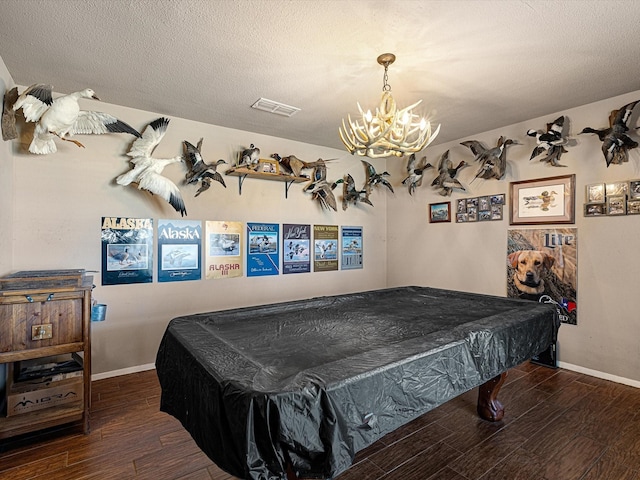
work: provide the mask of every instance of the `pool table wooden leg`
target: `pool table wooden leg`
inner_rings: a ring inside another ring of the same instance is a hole
[[[504,408],[502,404],[497,398],[498,393],[506,378],[507,373],[505,372],[488,381],[479,387],[477,410],[480,417],[486,420],[494,422],[502,419],[504,415]]]

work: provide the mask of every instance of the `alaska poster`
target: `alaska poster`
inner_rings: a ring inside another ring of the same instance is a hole
[[[310,272],[311,259],[310,254],[311,230],[311,226],[303,224],[283,224],[282,242],[283,262],[283,274],[305,273]]]
[[[507,264],[507,296],[555,304],[558,310],[561,322],[573,325],[577,324],[578,305],[576,292],[577,288],[577,228],[550,228],[544,229],[508,230]]]
[[[202,223],[198,221],[175,219],[171,220],[158,220],[158,282],[201,280],[201,255]]]
[[[341,243],[342,249],[341,268],[342,270],[353,269],[363,269],[363,238],[362,227],[343,226],[341,230]]]
[[[101,228],[102,260],[102,285],[108,285],[142,283],[150,283],[153,279],[152,257],[153,247],[153,220],[149,218],[107,217],[102,217]]]
[[[241,252],[241,248],[243,236],[243,222],[213,221],[206,221],[206,246],[205,250],[206,260],[206,279],[217,279],[237,277],[243,276],[243,265]]]
[[[314,225],[314,272],[338,270],[338,225]]]
[[[280,271],[279,228],[279,224],[265,223],[253,223],[249,222],[247,225],[247,277],[258,276],[279,275]]]

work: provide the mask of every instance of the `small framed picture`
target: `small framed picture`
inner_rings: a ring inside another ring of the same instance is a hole
[[[491,205],[491,220],[502,220],[503,218],[503,206],[501,205]]]
[[[259,166],[258,171],[264,173],[279,174],[279,163],[275,160],[263,159],[259,159]]]
[[[628,191],[629,199],[640,199],[640,180],[633,180],[629,182],[629,189]]]
[[[456,216],[456,222],[459,223],[464,223],[468,222],[468,214],[466,213],[457,213]]]
[[[467,214],[468,216],[468,221],[471,222],[476,222],[478,219],[478,211],[477,206],[468,206]]]
[[[595,216],[601,216],[606,215],[606,203],[594,203],[590,204],[588,203],[584,205],[584,217]]]
[[[607,197],[612,196],[626,195],[628,193],[629,183],[627,182],[614,182],[612,183],[607,183],[605,188]]]
[[[626,195],[613,195],[611,196],[607,196],[606,209],[607,215],[626,215]]]
[[[430,223],[451,222],[451,202],[443,202],[441,203],[435,203],[429,204],[429,219]]]
[[[461,199],[457,200],[457,213],[459,214],[468,212],[467,211],[467,203],[465,199]]]
[[[605,187],[604,183],[599,183],[597,184],[591,184],[586,186],[586,203],[605,203]]]
[[[478,221],[488,221],[492,219],[491,216],[491,211],[489,210],[478,210]]]
[[[466,199],[467,204],[467,208],[473,207],[477,207],[478,205],[478,198],[476,197],[472,197],[474,198],[470,198]]]
[[[640,214],[640,199],[635,199],[631,200],[631,199],[627,201],[627,214],[630,215],[636,214]]]
[[[494,195],[490,195],[490,201],[491,205],[504,205],[505,203],[505,194],[498,194]]]
[[[480,211],[484,211],[489,210],[489,205],[490,205],[488,196],[478,197],[478,208]]]

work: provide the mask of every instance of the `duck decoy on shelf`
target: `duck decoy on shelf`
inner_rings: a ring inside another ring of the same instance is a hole
[[[186,184],[193,184],[200,181],[202,186],[196,191],[195,197],[210,188],[212,180],[220,183],[226,188],[223,178],[217,170],[218,166],[227,162],[221,158],[215,164],[208,164],[202,159],[201,150],[203,139],[201,138],[196,147],[187,141],[183,141],[184,153],[184,158],[190,170],[185,174]]]
[[[57,152],[57,147],[54,141],[54,135],[65,141],[69,141],[84,149],[83,144],[76,140],[67,138],[75,134],[127,133],[140,138],[140,133],[129,125],[113,116],[102,112],[80,110],[79,103],[79,98],[89,98],[99,100],[94,91],[89,88],[52,99],[52,85],[36,84],[26,89],[18,98],[11,109],[16,113],[21,107],[26,121],[35,123],[33,138],[29,147],[30,152],[36,154],[47,154]]]
[[[345,211],[350,203],[354,205],[360,202],[366,203],[373,206],[372,202],[369,200],[370,190],[365,184],[365,189],[359,190],[356,188],[354,179],[350,174],[346,174],[342,182],[343,185],[342,209]]]
[[[365,182],[366,188],[372,189],[380,184],[386,186],[393,194],[394,192],[393,187],[389,181],[384,178],[391,175],[386,171],[381,173],[377,173],[373,165],[365,160],[361,160],[365,167],[366,173],[366,180]]]
[[[548,123],[546,133],[532,129],[527,131],[527,135],[536,138],[537,145],[531,153],[530,160],[539,155],[546,152],[539,162],[545,162],[556,167],[567,167],[558,163],[562,154],[568,152],[564,147],[567,139],[563,136],[563,132],[565,117],[560,115],[553,123]]]
[[[307,162],[298,158],[294,155],[290,155],[282,158],[278,153],[275,153],[270,156],[277,161],[281,168],[281,172],[288,175],[292,175],[296,177],[308,177],[302,174],[302,170],[305,169],[314,168],[318,163],[318,161],[314,162]],[[324,162],[329,162],[336,159],[318,159]]]
[[[165,135],[170,120],[161,116],[149,124],[145,129],[141,137],[134,141],[127,155],[131,157],[130,163],[134,166],[128,172],[117,177],[116,182],[120,185],[126,186],[134,183],[138,185],[138,189],[147,191],[164,199],[178,212],[183,216],[187,213],[181,194],[177,186],[169,179],[160,174],[167,165],[184,161],[182,156],[164,159],[158,159],[151,156],[153,151]]]
[[[466,191],[462,184],[458,181],[456,177],[460,169],[468,165],[465,161],[461,161],[455,168],[449,157],[449,149],[442,154],[442,155],[439,161],[438,166],[439,175],[433,180],[431,185],[435,188],[439,188],[441,196],[450,196],[454,188]]]
[[[602,151],[608,168],[610,164],[621,164],[628,161],[628,150],[634,148],[638,147],[638,143],[629,137],[626,132],[629,130],[627,123],[632,113],[634,108],[639,101],[635,101],[625,105],[621,109],[612,111],[609,117],[610,128],[594,129],[590,127],[585,127],[579,134],[592,133],[596,134],[602,143]]]
[[[472,140],[461,142],[461,145],[468,147],[475,156],[474,160],[481,163],[481,167],[472,181],[478,178],[488,179],[493,178],[500,180],[505,175],[507,161],[506,158],[506,146],[514,144],[519,144],[515,141],[502,136],[498,139],[496,147],[488,148],[479,141]]]
[[[260,149],[251,143],[249,148],[243,150],[240,155],[240,160],[237,166],[240,167],[245,167],[251,169],[257,170],[259,162]]]
[[[408,175],[402,182],[403,185],[407,185],[410,196],[415,192],[416,188],[422,185],[423,175],[424,177],[424,171],[434,166],[427,162],[427,157],[423,156],[418,162],[414,152],[409,157],[406,168]]]

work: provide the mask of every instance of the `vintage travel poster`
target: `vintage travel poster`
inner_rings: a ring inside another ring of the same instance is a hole
[[[341,266],[341,270],[354,269],[363,269],[363,238],[362,227],[343,226],[341,230],[341,249],[342,247]]]
[[[314,272],[338,270],[338,225],[314,225]]]
[[[577,324],[577,234],[577,228],[546,228],[536,229],[508,230],[507,264],[507,296],[556,304],[562,323]]]
[[[142,283],[150,283],[153,279],[152,255],[153,249],[153,220],[149,218],[107,217],[101,217],[102,270],[101,275],[102,285],[108,285]]]
[[[242,222],[219,221],[206,221],[206,241],[205,256],[206,280],[237,277],[243,276],[243,265],[241,251],[241,247],[243,240],[243,226]]]
[[[258,276],[278,275],[280,271],[279,236],[279,224],[265,223],[255,223],[249,222],[247,225],[247,277]]]
[[[158,282],[165,282],[195,280],[200,280],[202,271],[201,262],[202,222],[178,219],[174,220],[161,220],[158,223],[157,235],[158,243]]]
[[[283,224],[282,241],[283,263],[283,274],[305,273],[310,272],[311,259],[310,254],[311,230],[311,226],[303,224]]]

